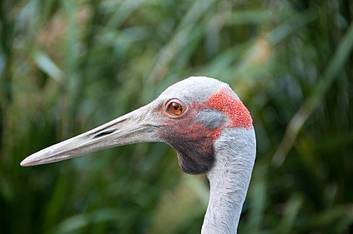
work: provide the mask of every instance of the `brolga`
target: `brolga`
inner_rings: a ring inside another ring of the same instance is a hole
[[[178,162],[183,171],[189,174],[206,174],[210,185],[210,195],[207,209],[201,231],[204,234],[231,234],[236,233],[241,212],[248,188],[256,154],[256,145],[255,134],[250,113],[230,87],[229,85],[215,79],[206,77],[190,77],[170,86],[156,99],[150,103],[140,108],[84,133],[44,149],[29,156],[21,162],[21,166],[30,166],[55,162],[72,158],[84,154],[106,148],[142,142],[163,142],[174,148],[177,152]]]

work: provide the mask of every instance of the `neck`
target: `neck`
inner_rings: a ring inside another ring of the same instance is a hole
[[[207,174],[210,184],[210,194],[209,203],[202,228],[201,234],[214,234],[218,233],[227,234],[233,234],[237,233],[238,224],[242,208],[248,188],[255,158],[256,149],[255,142],[255,136],[253,128],[249,129],[228,129],[224,130],[221,136],[215,143],[216,161],[214,166]]]

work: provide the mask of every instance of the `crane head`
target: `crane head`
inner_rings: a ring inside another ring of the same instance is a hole
[[[211,169],[216,158],[214,144],[222,133],[223,128],[252,128],[252,120],[249,112],[229,86],[225,83],[212,78],[202,77],[190,77],[169,87],[156,99],[150,103],[140,108],[84,133],[39,151],[27,157],[21,162],[21,166],[30,166],[55,162],[64,160],[106,148],[142,142],[165,142],[174,148],[177,152],[179,164],[184,172],[191,174],[205,173]]]

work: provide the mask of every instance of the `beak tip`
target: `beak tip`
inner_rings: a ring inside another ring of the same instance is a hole
[[[29,166],[29,165],[26,159],[25,158],[22,162],[21,160],[20,166],[25,167]]]
[[[20,162],[20,166],[25,167],[27,167],[35,165],[34,163],[33,165],[32,159],[31,161],[30,157],[28,157],[26,158]]]

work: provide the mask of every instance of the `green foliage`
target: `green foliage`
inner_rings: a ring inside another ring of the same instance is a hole
[[[101,124],[152,100],[167,86],[191,75],[212,76],[229,83],[235,89],[252,112],[257,133],[258,151],[255,169],[240,224],[239,233],[353,233],[353,227],[353,90],[353,21],[353,2],[348,0],[326,1],[288,0],[284,1],[186,0],[108,0],[104,1],[36,0],[20,1],[2,0],[0,4],[0,233],[48,233],[52,234],[77,233],[199,233],[207,201],[207,183],[203,177],[184,176],[176,163],[175,153],[167,146],[160,144],[143,144],[102,151],[94,155],[56,164],[30,168],[21,168],[18,163],[26,156],[40,149]]]

